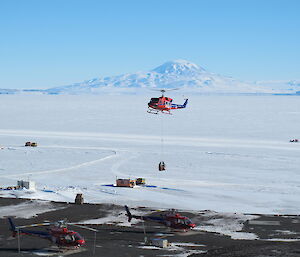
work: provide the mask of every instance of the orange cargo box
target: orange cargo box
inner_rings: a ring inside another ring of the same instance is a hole
[[[135,186],[136,183],[135,180],[127,179],[117,179],[116,182],[116,186],[119,187],[131,187],[131,188]]]

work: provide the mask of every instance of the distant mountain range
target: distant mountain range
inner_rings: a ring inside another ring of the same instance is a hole
[[[280,81],[244,82],[228,77],[209,72],[193,63],[185,60],[176,60],[167,62],[150,71],[131,73],[115,76],[100,78],[96,78],[89,80],[64,86],[50,88],[45,90],[34,89],[30,90],[4,89],[0,89],[0,94],[32,93],[55,94],[129,94],[141,93],[149,89],[160,89],[165,88],[169,89],[176,88],[181,88],[180,93],[185,92],[205,94],[300,94],[300,81]]]

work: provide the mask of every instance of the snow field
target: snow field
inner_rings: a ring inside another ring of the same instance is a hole
[[[300,105],[298,97],[286,96],[198,96],[190,97],[190,104],[187,109],[174,111],[174,115],[153,115],[145,113],[148,96],[114,96],[110,97],[94,96],[17,96],[1,96],[1,112],[0,145],[5,148],[0,150],[0,186],[15,184],[18,179],[30,179],[36,181],[38,187],[35,192],[20,191],[16,192],[0,191],[1,196],[13,196],[62,201],[73,201],[77,192],[82,192],[86,202],[125,204],[136,206],[150,206],[160,208],[174,208],[192,210],[202,210],[206,209],[225,212],[298,214],[300,210],[299,203],[300,183],[300,144],[288,143],[289,139],[299,137],[300,115]],[[132,189],[104,186],[115,183],[115,178],[146,178],[146,183],[157,187],[137,187]],[[163,159],[167,165],[167,172],[159,172],[156,165]],[[38,141],[38,148],[26,148],[22,145],[27,141]],[[165,135],[163,156],[161,150],[161,134]],[[181,98],[177,96],[176,102],[181,102]]]

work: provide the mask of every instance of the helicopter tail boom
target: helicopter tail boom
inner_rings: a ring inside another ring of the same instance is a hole
[[[9,223],[10,225],[10,229],[12,232],[16,232],[16,227],[12,219],[10,218],[8,218]]]
[[[129,210],[129,209],[127,205],[125,205],[125,207],[127,214],[128,218],[128,222],[130,222],[132,218],[132,215],[130,211]]]
[[[177,109],[186,108],[186,107],[188,103],[188,99],[185,99],[185,101],[182,105],[178,104],[172,104],[171,109]]]

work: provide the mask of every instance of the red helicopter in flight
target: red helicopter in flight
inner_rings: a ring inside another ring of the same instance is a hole
[[[67,223],[65,220],[52,223],[50,222],[45,223],[35,224],[20,226],[16,226],[11,218],[7,218],[10,224],[10,229],[13,233],[14,237],[18,236],[18,240],[21,235],[25,235],[36,236],[41,238],[46,239],[55,244],[59,247],[72,248],[77,248],[85,245],[85,241],[83,237],[77,232],[68,229],[66,225],[71,225],[90,230],[98,233],[98,230],[78,225],[71,223]],[[33,227],[38,227],[40,226],[50,226],[46,231],[42,231],[27,229]]]
[[[127,205],[125,207],[127,214],[129,223],[130,222],[132,218],[148,221],[150,221],[157,222],[173,229],[188,230],[193,228],[197,225],[191,221],[188,217],[180,215],[181,214],[177,213],[173,210],[165,214],[161,214],[160,216],[149,215],[141,216],[136,215],[132,215]]]
[[[185,102],[181,105],[172,103],[173,99],[168,97],[165,97],[164,94],[167,91],[174,90],[178,90],[176,89],[172,89],[168,90],[164,89],[161,89],[160,92],[162,92],[162,96],[158,98],[151,98],[149,103],[148,104],[148,113],[157,114],[160,112],[164,113],[165,114],[171,114],[170,110],[186,108],[187,102],[188,104],[188,99],[185,99]]]

